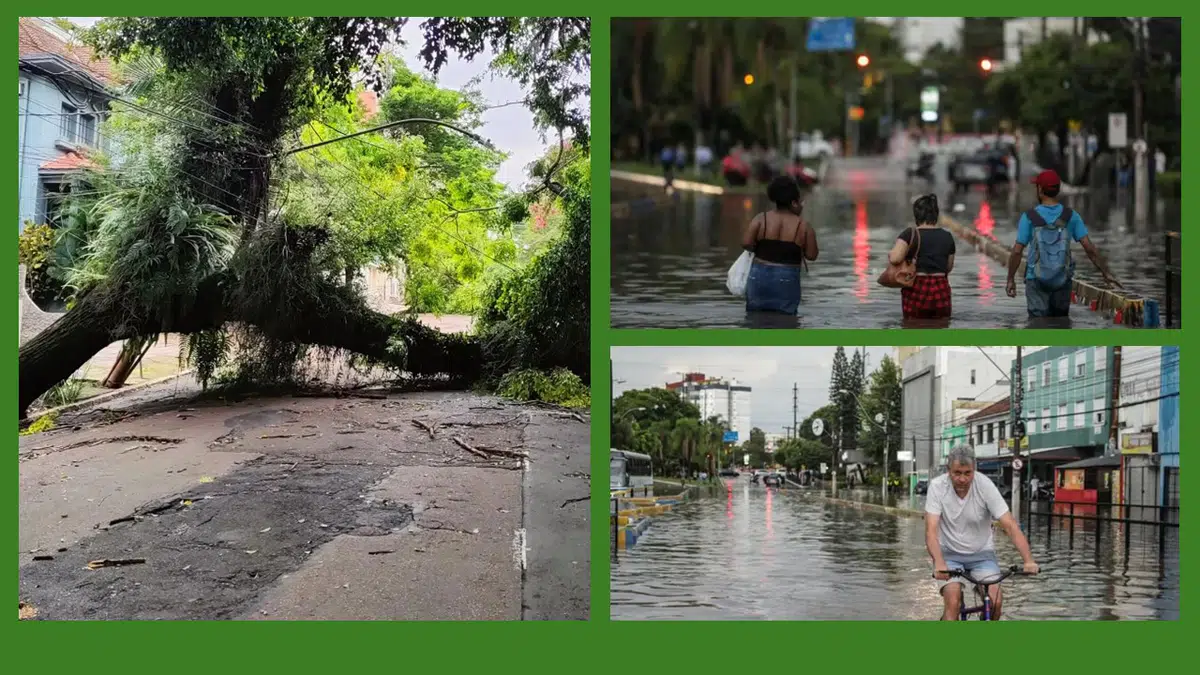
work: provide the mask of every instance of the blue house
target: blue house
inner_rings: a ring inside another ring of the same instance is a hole
[[[96,59],[92,51],[49,21],[36,18],[19,18],[19,110],[18,123],[19,145],[19,232],[27,222],[40,223],[54,222],[57,202],[70,188],[72,177],[93,164],[89,157],[95,150],[108,150],[101,127],[109,109],[110,93],[116,81],[111,62]]]

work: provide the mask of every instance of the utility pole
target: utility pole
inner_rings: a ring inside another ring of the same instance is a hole
[[[1120,401],[1120,395],[1122,352],[1122,346],[1113,346],[1112,392],[1112,402],[1109,423],[1109,439],[1105,454],[1112,455],[1118,446],[1119,422],[1118,417]]]
[[[785,432],[785,439],[790,440],[792,437],[792,432],[795,427],[789,426],[784,426]]]
[[[1025,435],[1025,430],[1022,423],[1023,417],[1022,411],[1023,401],[1023,383],[1022,348],[1018,345],[1015,363],[1015,375],[1011,378],[1012,386],[1010,396],[1011,426],[1014,445],[1013,458],[1020,458],[1022,442]],[[1012,472],[1013,489],[1012,494],[1012,512],[1019,522],[1020,495],[1023,484],[1019,469],[1014,468]]]
[[[911,437],[913,458],[910,462],[909,481],[909,493],[910,505],[914,497],[914,495],[916,480],[915,468],[916,460],[915,461],[917,447],[915,433]]]
[[[1148,149],[1145,138],[1144,105],[1144,83],[1146,71],[1146,54],[1145,17],[1133,17],[1135,55],[1133,85],[1134,95],[1134,180],[1134,223],[1140,225],[1147,221],[1149,181],[1147,155]]]
[[[889,418],[885,413],[884,418],[885,446],[883,454],[883,468],[881,492],[884,504],[887,505],[888,477],[889,432],[888,429]]]
[[[793,424],[791,428],[794,430],[798,429],[797,419],[798,415],[798,384],[794,382],[793,389]]]

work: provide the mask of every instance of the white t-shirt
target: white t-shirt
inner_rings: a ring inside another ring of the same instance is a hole
[[[994,548],[992,523],[1010,511],[1000,492],[988,477],[976,472],[971,486],[965,498],[960,498],[955,492],[949,474],[943,474],[933,479],[928,487],[925,510],[927,514],[939,515],[938,539],[945,557],[962,562],[967,562],[982,554],[989,557]]]

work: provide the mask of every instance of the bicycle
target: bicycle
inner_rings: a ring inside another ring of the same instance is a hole
[[[992,602],[989,591],[991,587],[1014,575],[1033,576],[1023,572],[1023,566],[1013,565],[999,576],[985,581],[978,581],[969,576],[966,570],[941,570],[934,573],[933,578],[939,573],[948,574],[951,578],[960,577],[971,583],[974,587],[975,595],[981,599],[981,605],[974,607],[967,607],[966,595],[965,591],[959,614],[962,621],[968,620],[971,614],[979,614],[979,619],[983,621],[991,620],[992,614]]]

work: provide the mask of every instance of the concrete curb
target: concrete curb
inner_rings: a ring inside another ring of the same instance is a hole
[[[174,380],[192,373],[194,369],[186,369],[175,374],[129,386],[72,403],[42,411],[36,414],[35,418],[44,416],[52,413],[57,414],[83,409],[103,402],[112,400],[137,391]]]
[[[1140,327],[1157,328],[1158,304],[1156,300],[1133,294],[1126,295],[1117,290],[1104,288],[1077,278],[1073,280],[1073,301],[1094,311],[1102,311],[1114,318],[1114,323]],[[947,215],[941,215],[941,223],[957,237],[964,240],[978,250],[1007,268],[1010,248],[978,232],[975,228],[964,224]],[[1023,276],[1025,272],[1024,260],[1018,269],[1018,275]]]
[[[820,495],[821,499],[834,504],[895,515],[917,518],[924,518],[924,512],[907,508],[893,507],[870,503],[831,497]]]
[[[610,176],[620,180],[664,187],[666,178],[661,177],[619,170],[610,170]],[[672,186],[677,189],[687,190],[709,194],[718,195],[726,194],[725,188],[708,184],[679,179],[672,180]]]

